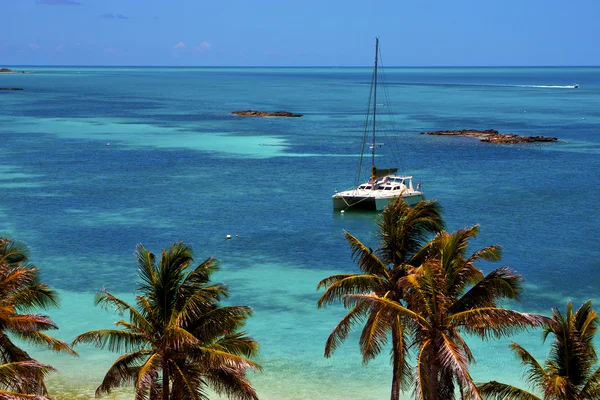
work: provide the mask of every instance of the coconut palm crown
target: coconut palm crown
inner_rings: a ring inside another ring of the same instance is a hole
[[[562,314],[557,308],[553,309],[552,318],[544,329],[543,336],[544,341],[551,335],[555,336],[547,360],[542,364],[521,346],[513,342],[510,347],[523,364],[527,367],[526,381],[542,393],[542,397],[517,387],[493,381],[480,385],[479,390],[483,398],[490,399],[539,400],[590,400],[600,398],[600,367],[593,366],[597,361],[597,356],[592,342],[596,333],[600,322],[600,318],[593,308],[591,300],[584,303],[574,314],[572,303],[567,303],[566,314]]]
[[[492,245],[468,254],[468,241],[478,233],[478,227],[474,226],[454,233],[441,232],[417,253],[412,260],[423,260],[398,281],[404,292],[404,301],[400,302],[376,292],[346,296],[346,303],[361,306],[366,302],[378,307],[379,312],[387,318],[395,317],[402,320],[412,339],[410,346],[416,350],[415,398],[421,400],[451,400],[460,392],[461,398],[480,399],[479,395],[467,368],[475,359],[461,333],[466,333],[486,339],[510,334],[516,330],[539,325],[543,322],[543,317],[519,312],[504,308],[498,303],[502,299],[517,299],[521,291],[521,278],[508,268],[498,268],[485,276],[474,264],[478,260],[498,261],[501,255],[500,246]]]
[[[89,343],[121,354],[109,369],[95,394],[110,393],[113,389],[128,384],[133,384],[137,399],[205,399],[207,387],[232,399],[257,399],[257,395],[246,376],[247,370],[261,370],[260,366],[249,359],[258,354],[258,343],[239,330],[253,313],[248,306],[219,306],[220,299],[228,296],[228,289],[222,284],[210,284],[210,275],[218,269],[216,259],[209,258],[195,267],[191,267],[193,260],[192,248],[180,241],[164,249],[159,260],[142,245],[137,245],[136,255],[141,283],[135,295],[135,307],[103,290],[95,299],[97,305],[115,308],[130,315],[128,319],[116,322],[117,329],[96,330],[83,333],[74,339],[73,344]]]
[[[27,343],[47,348],[54,351],[76,354],[66,343],[50,336],[45,331],[58,329],[57,325],[48,316],[31,312],[37,309],[44,310],[58,305],[56,292],[40,282],[37,267],[29,262],[28,247],[23,243],[0,235],[0,398],[32,398],[45,399],[48,394],[44,381],[46,375],[51,372],[56,372],[51,366],[40,363],[32,358],[27,352],[15,344],[13,337]]]
[[[347,295],[359,293],[375,293],[392,301],[401,301],[403,297],[403,290],[398,284],[399,279],[406,275],[409,260],[426,243],[427,239],[443,229],[444,225],[439,204],[435,201],[421,201],[412,208],[399,199],[386,207],[376,221],[378,228],[377,235],[380,240],[378,249],[374,251],[347,231],[345,236],[351,247],[353,257],[357,262],[361,273],[337,274],[324,279],[318,284],[318,289],[326,288],[318,302],[318,308],[333,303],[343,302]],[[381,311],[378,306],[367,302],[356,302],[348,313],[335,327],[327,340],[325,347],[325,357],[330,357],[337,348],[346,338],[355,324],[364,323],[359,343],[364,363],[367,363],[378,355],[387,343],[389,335],[392,339],[391,355],[393,368],[391,399],[395,400],[399,398],[402,386],[408,382],[411,373],[406,361],[407,346],[404,329],[401,319]]]

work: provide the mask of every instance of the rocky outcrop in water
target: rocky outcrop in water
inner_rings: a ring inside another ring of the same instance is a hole
[[[511,133],[500,133],[495,129],[481,130],[465,129],[463,130],[454,130],[425,132],[421,132],[421,134],[449,136],[462,136],[479,137],[481,142],[485,142],[499,144],[514,144],[540,142],[554,142],[558,140],[556,137],[537,136],[522,136]]]
[[[8,87],[4,88],[0,88],[0,90],[12,91],[16,91],[23,90],[23,88],[17,88]]]
[[[242,116],[268,117],[294,117],[294,118],[303,116],[303,114],[292,113],[287,111],[266,112],[262,111],[244,110],[237,111],[233,111],[232,114]]]
[[[32,74],[35,72],[25,71],[20,71],[12,70],[8,68],[0,68],[0,73],[13,74]]]

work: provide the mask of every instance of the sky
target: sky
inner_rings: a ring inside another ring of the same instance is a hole
[[[380,37],[385,66],[600,66],[598,43],[600,35],[600,0],[271,0],[0,0],[0,66],[21,65],[222,66],[368,66],[372,64],[375,37]]]

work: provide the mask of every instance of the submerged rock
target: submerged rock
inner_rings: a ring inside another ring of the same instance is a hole
[[[233,111],[232,114],[242,116],[246,116],[269,117],[301,117],[304,115],[302,114],[293,113],[286,111],[266,112],[262,111],[244,110],[240,110],[236,111]]]
[[[558,140],[556,137],[537,136],[522,136],[511,133],[500,133],[496,130],[492,129],[484,130],[462,129],[464,130],[449,130],[445,131],[421,132],[421,134],[451,136],[464,136],[479,137],[482,142],[501,144],[513,144],[539,142],[554,142]]]

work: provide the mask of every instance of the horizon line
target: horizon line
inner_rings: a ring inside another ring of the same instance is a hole
[[[347,68],[372,68],[372,65],[365,65],[327,66],[323,65],[305,66],[278,66],[238,65],[214,65],[210,66],[188,65],[123,65],[91,64],[6,64],[5,67],[102,67],[141,68],[307,68],[338,68],[342,69]],[[600,65],[498,65],[494,66],[486,65],[459,65],[437,66],[425,66],[387,66],[383,68],[477,68],[598,68]],[[0,65],[0,68],[4,67]]]

